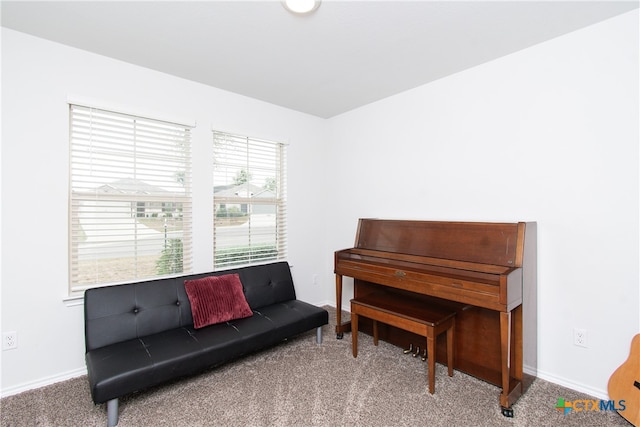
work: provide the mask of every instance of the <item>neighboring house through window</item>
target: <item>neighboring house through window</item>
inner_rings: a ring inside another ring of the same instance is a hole
[[[190,126],[135,116],[78,105],[70,105],[70,138],[71,154],[70,169],[70,293],[76,293],[91,287],[188,272],[192,270],[192,226]]]
[[[216,269],[234,266],[253,264],[285,259],[287,254],[286,229],[286,178],[285,174],[286,146],[282,143],[222,132],[213,131],[214,149],[214,186],[213,190],[214,208],[214,265]]]

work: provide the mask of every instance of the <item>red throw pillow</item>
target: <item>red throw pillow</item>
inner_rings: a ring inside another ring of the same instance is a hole
[[[190,302],[195,329],[209,325],[252,316],[253,312],[249,306],[244,295],[242,284],[237,273],[219,276],[210,276],[193,280],[184,280],[185,289]]]

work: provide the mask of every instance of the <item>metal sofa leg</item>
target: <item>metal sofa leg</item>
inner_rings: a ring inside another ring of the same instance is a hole
[[[107,409],[108,427],[113,427],[117,426],[118,422],[118,398],[117,398],[107,401]]]
[[[322,327],[317,327],[316,332],[316,340],[317,344],[321,344],[322,342]]]

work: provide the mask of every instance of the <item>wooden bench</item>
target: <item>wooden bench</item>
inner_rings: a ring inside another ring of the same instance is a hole
[[[425,337],[427,342],[428,374],[429,392],[433,395],[435,388],[435,375],[436,341],[437,336],[446,331],[448,376],[453,376],[455,312],[448,308],[400,294],[389,292],[377,292],[369,294],[351,299],[352,353],[357,358],[358,348],[358,317],[363,316],[373,320],[373,331],[374,345],[378,345],[378,321],[419,335]]]

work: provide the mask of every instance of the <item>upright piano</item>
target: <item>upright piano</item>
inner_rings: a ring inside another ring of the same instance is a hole
[[[350,322],[342,322],[343,276],[353,278],[354,298],[383,290],[391,294],[400,293],[422,300],[426,304],[433,302],[456,310],[455,369],[484,380],[501,388],[499,403],[504,416],[513,416],[512,404],[523,394],[534,379],[537,370],[536,295],[537,270],[536,261],[536,244],[537,234],[535,222],[502,223],[426,221],[374,219],[359,219],[354,248],[335,251],[337,339],[350,330]],[[405,348],[414,343],[422,342],[420,337],[390,326],[378,325],[379,338]],[[445,342],[438,341],[437,362],[446,362]],[[362,329],[366,331],[368,327],[365,321]]]

